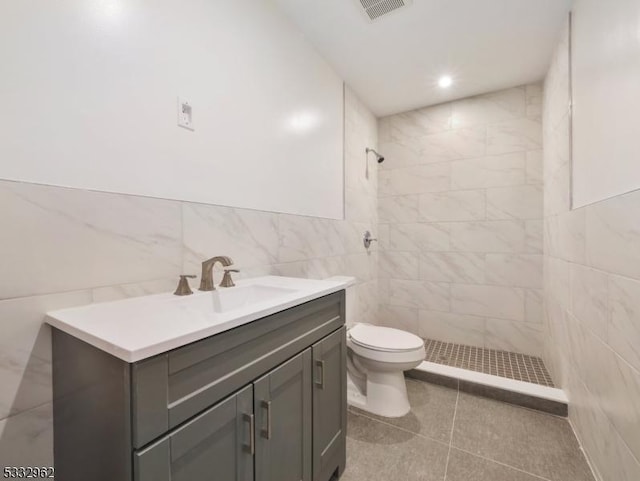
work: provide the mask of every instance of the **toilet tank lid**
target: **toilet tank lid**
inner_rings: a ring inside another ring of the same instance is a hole
[[[419,349],[424,346],[424,341],[419,337],[411,333],[397,329],[365,324],[359,324],[348,330],[352,340],[358,344],[367,347],[388,351],[403,351]]]

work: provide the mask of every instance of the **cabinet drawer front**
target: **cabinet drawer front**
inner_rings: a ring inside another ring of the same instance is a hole
[[[230,481],[251,481],[253,477],[253,456],[247,447],[251,442],[251,435],[246,424],[246,419],[253,411],[253,390],[251,385],[211,408],[152,445],[134,454],[134,481],[190,481],[204,479],[222,479]]]
[[[292,308],[134,365],[132,373],[133,383],[133,422],[134,446],[141,447],[171,429],[177,426],[288,359],[337,329],[344,324],[344,292],[342,291]]]

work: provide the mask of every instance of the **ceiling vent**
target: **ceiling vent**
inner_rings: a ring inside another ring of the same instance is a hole
[[[408,6],[412,3],[413,0],[356,0],[357,3],[364,12],[367,19],[371,22],[375,21],[388,14]]]

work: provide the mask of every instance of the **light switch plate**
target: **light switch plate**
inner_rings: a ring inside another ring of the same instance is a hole
[[[182,97],[178,97],[178,126],[185,128],[189,130],[194,130],[193,121],[193,107],[189,101]]]

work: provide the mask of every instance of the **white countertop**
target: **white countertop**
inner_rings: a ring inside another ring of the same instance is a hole
[[[295,306],[347,288],[356,281],[351,277],[337,277],[321,280],[266,276],[236,282],[236,287],[220,288],[212,292],[194,291],[193,295],[180,297],[169,293],[128,299],[48,312],[45,322],[112,355],[130,363],[142,360],[228,330]]]

